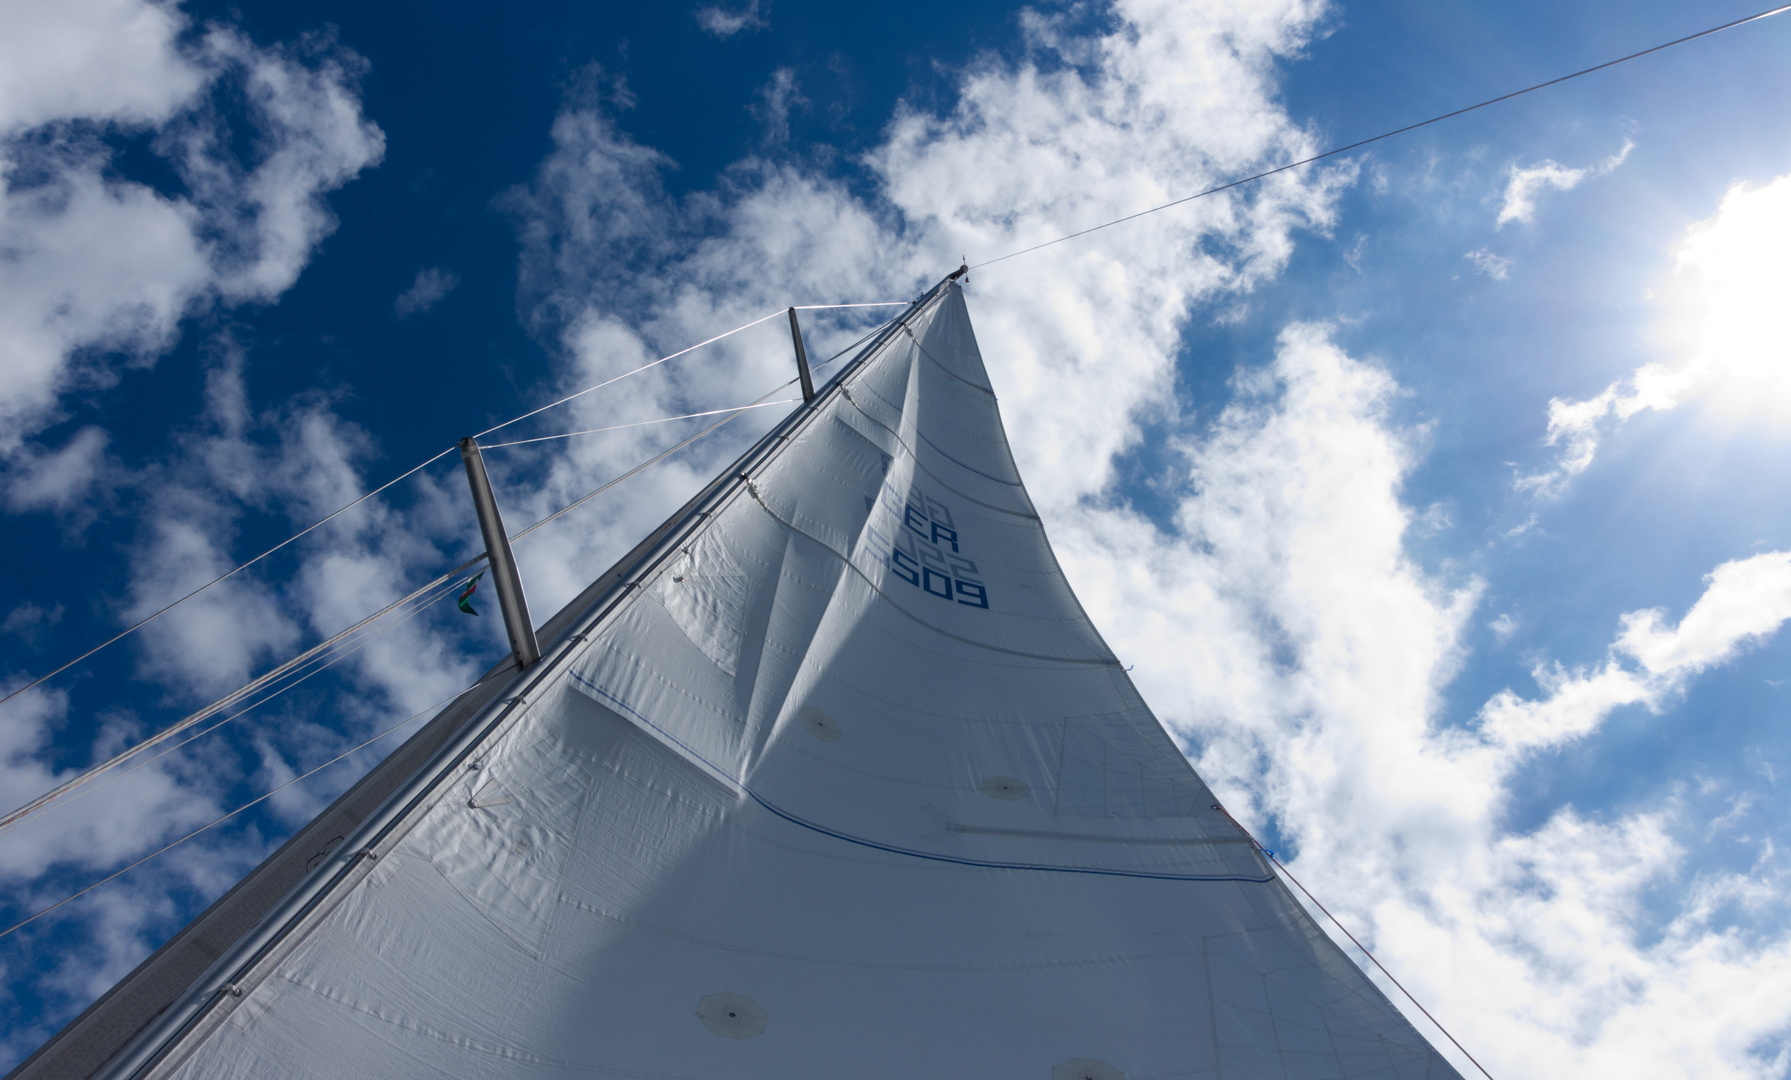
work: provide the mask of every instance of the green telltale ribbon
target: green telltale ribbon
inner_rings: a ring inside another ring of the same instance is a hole
[[[485,572],[481,571],[467,583],[464,590],[457,599],[457,605],[460,611],[477,617],[478,613],[469,602]]]

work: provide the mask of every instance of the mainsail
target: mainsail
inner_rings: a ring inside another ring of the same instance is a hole
[[[231,924],[226,896],[183,941],[213,940],[197,978],[153,958],[109,999],[137,1000],[142,1019],[107,1019],[105,999],[17,1075],[205,1078],[534,1077],[797,1078],[1457,1078],[1457,1074],[1304,912],[1167,737],[1071,592],[1012,459],[958,283],[948,279],[922,297],[833,380],[543,629],[540,662],[501,670],[436,723],[278,856],[291,881]],[[82,1066],[70,1038],[130,1041]]]

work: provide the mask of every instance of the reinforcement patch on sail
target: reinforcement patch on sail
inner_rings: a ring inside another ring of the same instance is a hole
[[[850,368],[708,508],[700,526],[631,574],[627,596],[552,666],[519,707],[357,884],[166,1070],[183,1078],[673,1077],[695,1080],[951,1076],[1056,1080],[1165,1076],[1298,1080],[1458,1076],[1294,902],[1158,724],[1070,591],[1013,462],[959,288],[950,284]]]

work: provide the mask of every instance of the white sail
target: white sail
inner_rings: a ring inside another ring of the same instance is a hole
[[[310,890],[271,915],[204,980],[114,1063],[113,1072],[200,1078],[535,1078],[575,1074],[708,1080],[827,1078],[1457,1077],[1456,1073],[1303,912],[1167,737],[1070,591],[1012,460],[959,288],[948,282],[884,337],[613,590],[614,598],[567,633],[398,797],[362,851],[353,837],[312,873]]]

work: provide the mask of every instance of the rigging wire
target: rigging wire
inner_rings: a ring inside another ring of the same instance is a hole
[[[262,802],[285,789],[356,753],[389,734],[444,706],[465,692],[464,688],[416,713],[407,719],[382,731],[347,751],[290,780],[139,859],[38,911],[0,932],[1,939],[57,909],[152,859]]]
[[[270,548],[189,592],[49,672],[0,696],[1,704],[40,685],[131,634],[172,609],[265,559],[349,510],[381,493],[455,451],[458,446],[450,446],[401,474],[362,495]],[[515,417],[479,433],[475,438],[498,430],[561,404],[649,369],[784,314],[782,309],[699,343]],[[801,305],[800,310],[894,306],[906,306],[907,302],[881,302],[864,304]],[[0,828],[10,821],[10,817],[0,821]]]
[[[86,770],[0,818],[0,832],[144,750],[157,745],[223,711],[304,666],[371,623],[455,579],[488,558],[483,552],[317,645],[147,739]],[[771,389],[756,402],[734,409],[730,414],[669,448],[653,456],[509,538],[514,543],[665,458],[694,443],[797,381],[791,380]],[[438,595],[417,606],[422,608],[440,599]]]
[[[354,748],[291,780],[182,837],[150,853],[92,884],[40,910],[3,931],[0,931],[0,938],[4,938],[24,926],[91,891],[180,844],[208,830],[290,786],[337,762],[431,711],[439,708],[460,695],[461,691],[441,701],[414,715],[405,721],[378,734]],[[613,486],[703,437],[736,418],[750,408],[756,407],[759,402],[735,409],[732,413],[687,439],[651,458],[620,476],[613,479],[580,499],[530,526],[510,538],[514,543]],[[40,807],[57,798],[64,792],[83,782],[114,764],[151,745],[165,740],[176,730],[198,722],[190,718],[168,731],[164,732],[116,757],[106,764],[89,770],[85,773],[0,820],[0,830],[29,813],[33,808]],[[316,655],[329,645],[341,640],[385,613],[395,609],[451,579],[486,557],[482,554],[406,597],[356,624],[298,658],[276,670],[293,670],[300,659]],[[897,320],[892,319],[884,322],[815,366],[817,368],[833,362],[870,339]],[[405,616],[406,620],[453,591],[451,587],[422,603]],[[241,700],[249,686],[267,685],[268,675],[220,700]],[[365,638],[353,648],[341,655],[345,656],[399,623],[393,623],[378,632]],[[799,380],[792,379],[772,389],[762,396],[761,400],[789,387]],[[206,733],[200,732],[186,740],[164,750],[157,758]],[[279,693],[309,676],[309,674],[274,693]],[[252,708],[276,696],[272,694],[248,708]],[[209,731],[237,717],[233,716],[212,727]],[[239,716],[248,711],[247,707],[235,715]],[[149,762],[139,762],[133,769]],[[332,658],[324,667],[334,663]],[[912,307],[911,303],[902,306]]]
[[[735,419],[745,411],[756,406],[758,402],[735,409],[735,411],[671,447],[623,473],[510,538],[513,542],[521,539],[651,466],[702,438]],[[765,396],[784,390],[796,380],[791,380],[769,391]]]
[[[1212,808],[1223,814],[1249,841],[1261,853],[1306,896],[1308,900],[1329,918],[1349,939],[1400,991],[1488,1080],[1493,1080],[1492,1076],[1473,1056],[1380,962],[1367,947],[1362,944],[1276,857],[1274,852],[1267,849],[1222,805],[1213,804]]]
[[[299,668],[374,621],[455,578],[486,559],[485,552],[468,561],[260,677],[148,739],[87,770],[0,818],[0,832],[138,753],[200,723]],[[738,408],[729,415],[631,469],[509,538],[514,543],[609,489],[702,438],[797,381],[793,378],[768,391],[753,403]],[[896,320],[887,320],[817,365],[816,369],[829,364],[875,336]],[[418,606],[423,608],[440,599],[438,595]]]
[[[770,320],[785,312],[780,310],[681,350],[663,357],[599,383],[592,385],[477,433],[472,437],[479,438],[494,432],[627,378],[641,373],[707,345]]]
[[[973,271],[1195,200],[1223,192],[1356,149],[1689,42],[1783,13],[1791,7],[1790,3],[1744,17],[1558,77],[1376,135],[1128,215],[971,265]],[[356,505],[381,492],[452,452],[452,446],[350,503],[284,541],[174,601],[98,645],[40,677],[0,697],[0,704],[37,686],[119,640],[183,602],[269,556]],[[775,312],[622,374],[561,398],[482,431],[476,437],[486,435],[776,317]],[[900,306],[904,301],[859,304],[799,305],[799,310]]]
[[[127,636],[166,612],[266,558],[363,502],[377,495],[457,449],[451,446],[400,475],[375,488],[256,556],[198,587],[46,674],[0,697],[0,704],[37,686]]]
[[[485,558],[482,552],[479,556],[302,653],[143,741],[80,773],[26,804],[0,817],[0,831],[5,829],[148,748],[158,745],[222,712],[300,668],[376,620],[433,590]]]
[[[1239,187],[1471,112],[1689,42],[1790,11],[1791,4],[1786,4],[1688,35],[1608,61],[1351,143],[1153,207],[971,265],[969,269],[974,270],[1049,247],[1192,201]]]
[[[477,433],[473,438],[479,438],[629,377],[638,374],[712,343],[785,314],[787,309],[780,309],[769,314],[682,350],[671,354],[604,381],[585,388]],[[894,306],[899,305],[906,306],[907,302],[881,302],[865,304],[829,304],[800,306],[800,310]]]
[[[799,379],[791,379],[768,391],[753,403],[743,406],[693,435],[609,481],[577,500],[511,537],[512,542],[517,541],[643,470],[711,433],[771,396],[797,383]],[[813,367],[817,370],[842,356],[847,352],[870,339],[897,320],[893,318],[874,328],[860,338]]]
[[[75,800],[101,788],[234,721],[312,677],[325,671],[351,656],[375,640],[410,621],[425,610],[454,592],[461,585],[456,582],[397,618],[389,620],[351,645],[343,648],[314,668],[240,710],[142,760],[132,762],[128,767],[117,769],[96,782],[81,787],[55,799],[41,809],[46,810]],[[8,814],[6,820],[0,823],[0,832],[18,820]]]
[[[734,411],[766,407],[793,402],[799,399],[781,399],[777,401],[765,402],[761,401],[746,405],[712,410],[594,429],[590,429],[500,443],[482,444],[480,450],[487,450],[555,440],[590,434],[609,432],[719,414]]]

